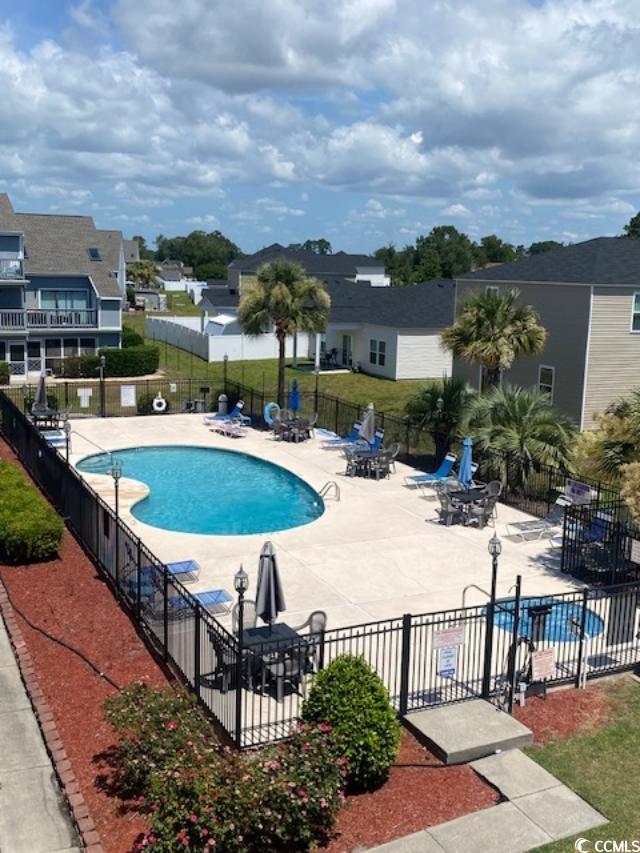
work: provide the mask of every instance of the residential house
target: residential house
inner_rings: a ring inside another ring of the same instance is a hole
[[[12,381],[20,381],[37,376],[43,367],[52,373],[60,373],[66,357],[82,354],[95,354],[100,347],[120,345],[122,321],[121,314],[125,285],[125,262],[121,232],[97,229],[92,217],[25,213],[16,213],[7,194],[0,193],[0,361],[9,361]]]
[[[519,302],[535,307],[548,334],[544,350],[540,356],[520,358],[504,375],[504,380],[525,386],[534,386],[550,394],[555,406],[570,416],[582,430],[595,427],[594,415],[605,410],[610,403],[640,385],[640,241],[627,237],[598,238],[462,276],[457,281],[457,309],[469,294],[489,289],[499,292],[516,288],[520,293]],[[455,358],[452,374],[479,388],[482,382],[481,370]]]
[[[132,239],[130,240],[123,240],[123,246],[125,261],[126,264],[136,263],[140,261],[139,245],[137,240]]]
[[[227,266],[229,286],[240,291],[243,283],[253,278],[261,265],[277,260],[285,259],[300,264],[308,274],[324,280],[328,277],[343,277],[350,281],[367,283],[373,286],[390,286],[390,278],[386,275],[383,262],[370,256],[350,254],[343,252],[323,255],[303,250],[292,250],[275,243],[250,256],[235,259]]]

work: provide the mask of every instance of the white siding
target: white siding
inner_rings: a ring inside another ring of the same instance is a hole
[[[392,379],[396,379],[397,341],[397,329],[390,327],[364,324],[361,330],[353,334],[354,348],[354,362],[358,363],[362,372],[372,375]],[[370,363],[370,339],[378,341],[384,341],[386,346],[385,361],[384,366],[375,365]]]
[[[430,331],[422,330],[403,330],[397,336],[397,358],[396,379],[414,379],[439,378],[451,375],[452,365],[452,359],[451,354],[442,349],[439,332],[435,330]]]

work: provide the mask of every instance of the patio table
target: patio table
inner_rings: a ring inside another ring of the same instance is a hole
[[[486,497],[486,491],[484,487],[474,487],[467,490],[462,490],[449,493],[449,498],[453,501],[465,505],[470,505]]]
[[[245,653],[248,653],[248,673],[249,678],[252,684],[256,675],[260,672],[264,663],[272,663],[280,654],[288,649],[302,646],[306,646],[306,639],[285,623],[275,623],[270,626],[266,625],[252,628],[244,629],[242,633],[242,642]]]

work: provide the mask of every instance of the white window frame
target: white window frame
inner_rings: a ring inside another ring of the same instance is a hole
[[[555,367],[550,365],[540,364],[538,368],[538,390],[542,393],[548,393],[542,390],[541,384],[544,384],[545,388],[549,387],[549,383],[541,383],[541,374],[542,370],[550,370],[552,375],[551,390],[549,397],[552,404],[554,400],[555,390],[555,377],[556,379],[555,371],[556,371]]]
[[[387,353],[386,348],[386,340],[384,340],[369,338],[369,364],[382,367],[386,366],[386,357]],[[381,352],[381,344],[383,348]],[[380,361],[381,357],[384,361]]]
[[[630,332],[633,334],[640,334],[640,329],[634,329],[634,318],[636,314],[640,314],[640,310],[638,311],[635,310],[636,300],[637,297],[640,298],[640,291],[637,291],[632,294],[632,306],[630,324]]]

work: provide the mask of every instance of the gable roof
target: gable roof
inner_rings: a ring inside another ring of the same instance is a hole
[[[24,264],[27,277],[34,275],[59,274],[77,275],[90,277],[100,297],[121,298],[121,294],[116,274],[119,264],[122,236],[120,231],[97,229],[92,217],[52,214],[18,213],[14,211],[8,195],[0,193],[0,231],[18,231],[24,234],[26,256]],[[100,260],[92,260],[88,250],[93,247],[97,248],[100,254]]]
[[[539,255],[528,256],[519,260],[459,276],[460,280],[530,282],[549,283],[558,282],[603,285],[627,285],[640,286],[640,240],[627,237],[600,237],[583,242],[552,250]]]
[[[309,275],[350,275],[355,276],[358,267],[377,268],[384,268],[383,262],[371,256],[350,254],[343,252],[332,254],[322,255],[302,250],[290,250],[277,243],[275,243],[250,256],[235,259],[227,267],[242,272],[254,272],[263,264],[281,258],[300,264]]]
[[[140,260],[139,247],[138,241],[134,239],[126,240],[123,241],[123,246],[126,263],[135,263]]]

